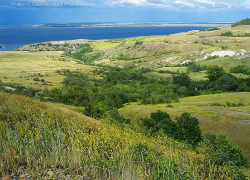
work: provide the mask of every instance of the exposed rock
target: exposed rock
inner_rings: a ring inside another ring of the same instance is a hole
[[[14,88],[7,86],[3,86],[3,89],[12,91],[16,91],[16,88]]]
[[[183,65],[187,64],[193,61],[189,60],[185,60],[187,61],[183,61],[183,62],[179,64]]]
[[[95,63],[94,61],[95,65],[101,65],[103,63],[99,61],[95,61]]]
[[[210,56],[218,56],[220,57],[231,56],[229,57],[234,56],[238,54],[234,51],[227,50],[229,51],[215,51],[210,54]]]

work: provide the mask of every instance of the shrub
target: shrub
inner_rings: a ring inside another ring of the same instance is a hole
[[[207,70],[210,68],[205,65],[202,66],[195,63],[191,63],[193,64],[188,65],[187,70],[193,72],[198,72],[202,71]]]
[[[165,132],[164,133],[170,136],[174,137],[174,135],[176,131],[176,126],[174,122],[171,119],[168,113],[161,111],[158,110],[157,112],[153,113],[151,113],[151,117],[149,118],[144,118],[143,121],[143,125],[147,130],[151,134],[153,134],[160,131],[161,129]]]
[[[202,136],[201,131],[199,126],[199,122],[197,118],[193,117],[188,113],[184,112],[181,117],[176,118],[176,121],[177,131],[175,135],[175,138],[182,141],[185,141],[194,146],[195,146],[200,142],[202,141]]]
[[[232,144],[230,140],[226,138],[226,134],[222,134],[216,137],[216,135],[210,133],[206,133],[204,137],[204,143],[201,143],[199,148],[198,149],[199,152],[207,154],[209,158],[213,161],[218,165],[224,165],[230,163],[230,162],[239,167],[240,166],[247,166],[248,162],[247,158],[243,155],[239,147]]]
[[[226,32],[225,32],[220,35],[223,36],[227,36],[232,37],[233,35],[234,34],[230,31]]]
[[[239,85],[238,81],[236,77],[230,74],[225,74],[220,77],[214,82],[215,86],[213,86],[217,89],[219,89],[223,91],[236,91]]]
[[[210,60],[215,59],[220,57],[217,55],[213,55],[215,56],[208,56],[206,60]]]
[[[190,86],[191,82],[191,78],[187,75],[189,74],[184,73],[180,73],[180,74],[173,76],[173,82],[174,84],[178,84],[178,85],[186,87]]]
[[[208,78],[210,82],[212,82],[218,79],[225,74],[225,72],[223,68],[218,66],[213,66],[205,73],[207,74],[207,78]]]
[[[223,49],[221,50],[225,50],[229,49],[229,46],[224,45],[220,47]]]
[[[134,60],[139,58],[136,57],[132,57],[128,54],[125,55],[121,53],[116,59],[119,60]]]
[[[240,73],[248,75],[250,75],[250,69],[248,67],[239,65],[238,66],[230,68],[230,73]]]
[[[188,113],[183,113],[181,117],[176,118],[176,122],[172,121],[168,113],[161,111],[158,110],[157,112],[151,114],[150,118],[146,118],[142,119],[143,121],[143,125],[150,134],[153,135],[158,132],[160,131],[171,137],[172,137],[180,141],[184,141],[194,146],[196,146],[202,139],[201,131],[199,127],[199,122],[197,118],[193,117]]]
[[[140,45],[141,45],[145,42],[141,41],[136,41],[135,44],[135,46]]]

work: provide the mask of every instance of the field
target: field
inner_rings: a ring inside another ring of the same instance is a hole
[[[60,86],[61,83],[65,76],[61,75],[56,71],[60,70],[69,69],[70,71],[74,71],[78,70],[90,76],[92,75],[92,71],[97,67],[87,66],[79,63],[60,60],[63,52],[31,52],[33,53],[27,52],[13,52],[0,52],[0,80],[6,83],[15,83],[27,87],[31,87],[37,89],[42,89],[46,88],[50,89],[54,87]],[[44,78],[44,82],[40,81]],[[39,79],[35,81],[35,78]]]
[[[153,112],[157,110],[162,110],[168,112],[172,118],[174,118],[181,115],[182,112],[188,112],[199,119],[201,125],[202,131],[212,132],[216,134],[225,133],[233,142],[241,147],[245,155],[250,159],[250,97],[250,93],[227,93],[225,94],[207,95],[180,99],[180,102],[171,104],[147,105],[131,104],[125,105],[125,107],[120,110],[121,114],[129,118],[131,118],[134,124],[140,123],[140,119],[149,116]],[[229,103],[233,104],[233,103],[237,104],[242,103],[242,106],[238,107],[228,107]]]

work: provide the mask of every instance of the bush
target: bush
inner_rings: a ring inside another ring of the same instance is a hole
[[[215,83],[215,89],[218,89],[224,91],[236,91],[239,85],[239,84],[236,77],[230,74],[225,74],[223,75],[217,79],[214,83]]]
[[[230,73],[240,73],[248,75],[250,75],[250,69],[248,67],[239,65],[235,67],[233,67],[230,69]]]
[[[209,158],[213,161],[218,165],[222,165],[229,164],[230,162],[239,167],[242,166],[247,166],[248,162],[247,158],[243,155],[239,147],[232,144],[230,140],[226,138],[226,134],[222,134],[217,137],[214,134],[208,133],[206,134],[205,134],[203,143],[201,143],[198,149],[199,152],[207,154]]]
[[[215,81],[225,74],[225,72],[223,68],[218,66],[213,66],[206,72],[207,76],[207,77],[211,83],[212,82]]]
[[[141,45],[145,42],[141,41],[136,41],[135,44],[135,46],[140,45]]]
[[[168,113],[161,111],[158,110],[157,112],[153,113],[151,113],[151,117],[149,118],[145,118],[142,120],[143,124],[143,125],[151,135],[152,134],[159,132],[161,129],[165,132],[164,133],[172,137],[174,137],[176,130],[176,126],[174,122],[171,119]]]
[[[230,31],[226,32],[225,32],[220,35],[223,36],[227,36],[232,37],[233,35],[234,34]]]
[[[151,117],[142,119],[143,123],[143,125],[150,134],[153,135],[158,132],[160,131],[171,137],[172,137],[180,141],[184,141],[194,146],[196,146],[202,139],[201,131],[199,126],[199,122],[197,118],[193,117],[188,113],[183,113],[181,117],[176,118],[176,122],[172,121],[168,113],[162,111],[158,111],[154,113],[151,113]]]
[[[224,45],[220,47],[223,49],[221,50],[225,50],[229,49],[229,46]]]
[[[195,63],[191,63],[193,64],[188,65],[187,70],[193,72],[198,72],[210,69],[205,65],[202,66]]]
[[[119,60],[134,60],[139,58],[136,57],[132,57],[128,54],[125,55],[121,53],[116,59]]]
[[[206,60],[210,60],[215,59],[220,57],[217,55],[213,56],[208,56]]]
[[[195,146],[200,142],[202,141],[202,136],[201,131],[199,126],[199,122],[197,118],[191,116],[189,113],[185,112],[186,113],[183,113],[181,117],[176,118],[176,121],[177,131],[175,135],[175,138],[182,141],[185,141],[194,146]]]
[[[190,86],[191,82],[191,78],[187,75],[189,74],[183,73],[173,76],[173,82],[174,84],[178,84],[178,85],[186,87]]]

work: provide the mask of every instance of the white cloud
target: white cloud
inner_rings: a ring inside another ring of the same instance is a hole
[[[162,8],[168,7],[168,8],[172,7],[174,9],[190,8],[205,9],[209,9],[213,10],[220,9],[225,9],[230,8],[233,6],[229,3],[224,2],[217,0],[177,0],[173,1],[169,0],[106,0],[112,3],[109,4],[116,5],[121,5],[125,6],[127,5],[146,6],[152,6]],[[250,0],[246,0],[249,1],[250,1]],[[235,0],[231,0],[233,1]]]
[[[246,9],[250,9],[250,0],[245,0],[245,1],[241,3],[241,6]]]
[[[172,8],[171,3],[169,3],[169,0],[108,0],[106,4],[110,4],[114,6],[116,5],[120,5],[124,6],[128,5],[143,6],[155,7],[162,8]]]
[[[175,4],[183,6],[191,7],[195,7],[196,5],[193,4],[188,2],[180,1],[174,1]]]
[[[220,2],[207,0],[195,0],[195,2],[201,6],[205,7],[206,8],[212,8],[210,9],[214,8],[218,9],[219,8],[231,8],[232,5],[229,4],[224,2]]]
[[[120,3],[126,3],[138,5],[147,5],[148,3],[148,1],[146,0],[121,0]]]

